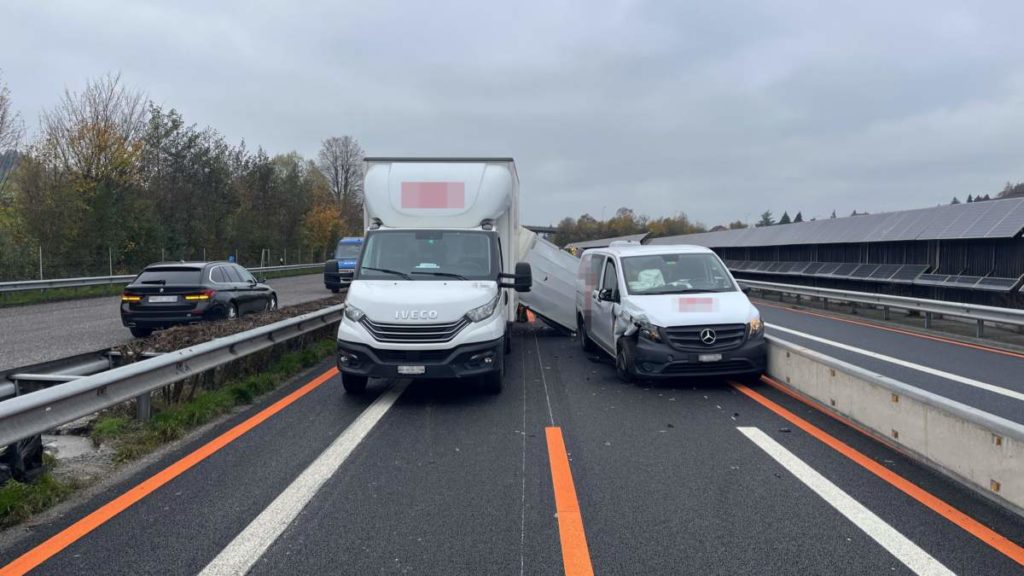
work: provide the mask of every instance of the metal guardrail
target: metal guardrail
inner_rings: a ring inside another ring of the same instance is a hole
[[[891,309],[912,311],[924,314],[926,328],[931,328],[934,315],[962,318],[976,321],[977,325],[976,335],[980,338],[984,337],[985,322],[1024,327],[1024,310],[897,296],[796,285],[737,279],[741,286],[764,292],[770,292],[822,299],[827,309],[829,301],[843,302],[873,306],[882,309],[886,320]]]
[[[50,279],[7,282],[0,282],[0,293],[14,292],[31,290],[60,288],[83,287],[101,285],[126,284],[136,277],[132,275],[124,275]],[[247,268],[250,272],[257,273],[322,268],[322,263],[300,264],[251,268]]]
[[[5,446],[47,431],[99,411],[136,398],[147,399],[152,391],[339,321],[343,315],[344,303],[258,328],[208,342],[134,363],[0,402],[0,446]]]

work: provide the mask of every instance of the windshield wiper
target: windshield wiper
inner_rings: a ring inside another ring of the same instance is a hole
[[[420,275],[428,275],[446,277],[455,278],[461,280],[468,280],[467,278],[461,275],[453,273],[447,272],[421,271],[413,271],[409,274]]]
[[[400,276],[408,281],[413,279],[406,273],[399,271],[389,269],[379,268],[374,267],[362,266],[359,270],[368,270],[381,272]]]
[[[680,289],[674,290],[653,292],[653,294],[684,294],[707,293],[716,293],[723,292],[726,290],[712,289],[701,289],[692,288],[688,289]]]

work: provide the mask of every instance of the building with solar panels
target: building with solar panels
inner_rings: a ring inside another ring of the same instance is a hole
[[[737,277],[815,286],[1024,308],[1024,198],[1014,198],[843,218],[651,239],[647,244],[694,244],[708,247],[717,252]]]

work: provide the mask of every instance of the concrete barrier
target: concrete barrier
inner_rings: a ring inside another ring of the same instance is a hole
[[[1019,424],[775,337],[768,337],[769,347],[768,372],[774,379],[865,428],[887,443],[1024,516],[1024,425]]]

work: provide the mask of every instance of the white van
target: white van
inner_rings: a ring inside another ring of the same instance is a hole
[[[707,248],[695,246],[642,246],[633,244],[589,250],[582,255],[577,277],[576,296],[577,332],[581,347],[587,352],[602,350],[616,359],[616,370],[621,379],[628,382],[640,379],[688,376],[728,376],[743,380],[756,380],[766,369],[766,348],[760,315],[716,254]]]

